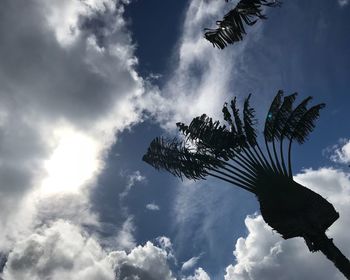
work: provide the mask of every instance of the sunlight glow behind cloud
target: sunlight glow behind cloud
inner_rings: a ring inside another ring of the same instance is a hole
[[[97,144],[94,140],[83,134],[70,129],[64,128],[66,129],[61,129],[57,132],[58,140],[58,145],[51,155],[50,159],[45,162],[45,166],[48,176],[43,181],[42,186],[42,190],[47,193],[77,192],[85,183],[91,179],[99,167],[98,153],[99,149]]]

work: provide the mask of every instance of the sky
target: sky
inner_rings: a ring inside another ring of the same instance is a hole
[[[203,29],[214,25],[237,1],[181,0],[174,1],[138,0],[2,0],[0,6],[0,167],[0,280],[78,279],[95,280],[175,280],[238,280],[303,279],[336,280],[344,278],[321,253],[310,253],[301,238],[284,240],[263,221],[256,197],[232,185],[212,179],[193,182],[176,178],[165,172],[158,172],[141,160],[151,140],[160,135],[173,137],[177,135],[175,122],[187,122],[204,113],[222,121],[222,105],[236,96],[240,107],[247,94],[252,93],[251,104],[255,107],[260,131],[271,100],[280,88],[287,94],[297,92],[299,101],[310,95],[314,97],[313,104],[326,103],[315,130],[304,145],[293,147],[293,170],[294,180],[321,194],[334,205],[340,216],[327,233],[344,254],[350,257],[350,238],[347,233],[350,218],[350,141],[349,126],[350,82],[348,75],[350,64],[350,6],[347,0],[284,1],[281,7],[266,10],[268,19],[248,28],[243,41],[221,50],[215,48],[203,38]]]

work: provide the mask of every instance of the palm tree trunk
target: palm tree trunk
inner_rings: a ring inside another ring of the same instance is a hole
[[[350,279],[350,262],[334,244],[332,239],[327,237],[325,233],[321,233],[318,237],[311,241],[315,244],[314,245],[316,250],[320,250],[328,259],[334,263],[334,264],[343,275],[348,279]]]

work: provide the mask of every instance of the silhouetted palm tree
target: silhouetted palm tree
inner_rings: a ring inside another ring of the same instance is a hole
[[[205,115],[194,118],[190,124],[177,123],[178,130],[184,135],[183,139],[167,139],[160,137],[155,138],[151,143],[143,160],[157,169],[164,169],[178,177],[196,180],[211,176],[226,181],[255,194],[260,204],[261,213],[265,221],[285,239],[296,237],[303,237],[308,247],[311,252],[322,251],[349,280],[350,278],[350,264],[348,260],[325,234],[326,230],[340,217],[331,203],[318,194],[299,184],[293,180],[291,158],[291,150],[293,141],[302,144],[315,126],[315,122],[319,116],[319,111],[326,105],[320,104],[306,108],[312,97],[305,98],[297,107],[293,108],[293,104],[296,98],[296,93],[283,98],[283,92],[279,91],[273,101],[266,117],[264,131],[265,153],[258,142],[254,116],[256,111],[249,105],[250,95],[245,99],[242,119],[237,107],[235,98],[231,101],[230,106],[226,102],[222,110],[227,126],[220,123]],[[287,164],[284,153],[287,147]]]
[[[244,24],[251,26],[255,24],[259,19],[264,19],[268,18],[262,13],[262,6],[273,7],[280,6],[281,2],[278,0],[240,0],[237,5],[224,16],[223,20],[215,22],[219,26],[215,29],[210,29],[206,28],[205,31],[204,37],[209,41],[215,46],[223,50],[228,44],[232,44],[235,42],[241,41],[246,33],[244,26]],[[227,2],[229,0],[224,0]]]

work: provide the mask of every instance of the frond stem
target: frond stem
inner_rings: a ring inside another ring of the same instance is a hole
[[[281,161],[283,170],[283,174],[286,176],[288,176],[288,173],[286,167],[284,158],[283,143],[283,138],[281,135],[280,142],[280,149]]]
[[[293,178],[292,171],[291,155],[292,142],[293,138],[291,138],[289,142],[288,151],[288,174],[290,178]]]
[[[240,183],[252,188],[253,190],[254,188],[254,184],[250,182],[246,182],[245,180],[238,178],[235,177],[222,171],[216,169],[212,169],[212,171],[216,172],[229,178],[235,180]]]
[[[255,191],[252,189],[233,180],[230,180],[215,174],[211,173],[212,172],[208,172],[206,173],[210,176],[212,176],[221,180],[225,181],[229,183],[237,186],[243,189],[255,194]]]

